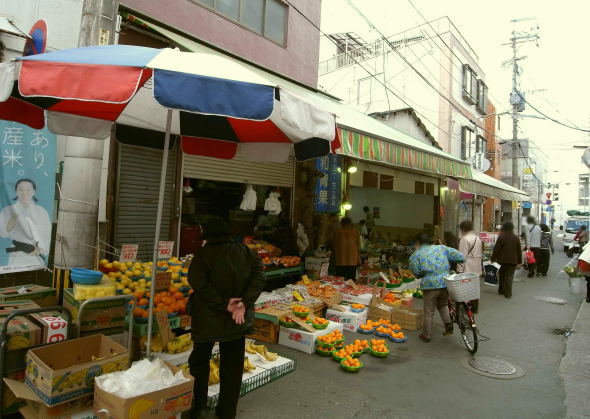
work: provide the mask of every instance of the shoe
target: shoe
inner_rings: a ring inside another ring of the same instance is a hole
[[[444,331],[443,336],[449,336],[453,335],[453,325],[452,323],[450,324],[445,325],[445,333]]]
[[[509,296],[505,295],[506,300],[507,299],[511,299],[511,296]]]
[[[422,334],[421,333],[419,337],[420,339],[421,340],[426,343],[430,343],[431,342],[431,338],[428,338],[426,337]]]
[[[540,277],[543,275],[540,273],[535,274],[538,276],[536,277]]]

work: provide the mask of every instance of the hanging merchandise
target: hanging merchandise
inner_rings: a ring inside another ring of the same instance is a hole
[[[248,184],[245,192],[243,196],[243,199],[240,205],[240,209],[246,211],[252,211],[256,210],[257,199],[257,195],[251,184]]]
[[[282,210],[280,200],[279,202],[280,193],[275,191],[276,192],[270,192],[269,196],[265,201],[265,203],[264,210],[269,212],[270,215],[274,215],[278,216],[281,212]]]
[[[297,236],[297,246],[299,250],[299,255],[302,256],[308,248],[309,246],[309,240],[307,235],[305,231],[305,227],[300,223],[298,223],[298,227],[296,232]]]
[[[186,194],[190,194],[193,190],[190,183],[190,179],[186,178],[184,178],[183,185],[183,192]]]

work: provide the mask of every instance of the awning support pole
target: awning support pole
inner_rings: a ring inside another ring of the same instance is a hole
[[[158,201],[155,234],[154,240],[152,274],[150,292],[150,297],[148,315],[147,346],[146,353],[149,359],[151,352],[151,347],[153,320],[153,312],[155,295],[156,281],[157,266],[161,224],[163,208],[163,201],[164,197],[167,168],[169,150],[172,115],[173,111],[169,108],[167,112],[166,129],[162,161],[162,166],[160,180]]]

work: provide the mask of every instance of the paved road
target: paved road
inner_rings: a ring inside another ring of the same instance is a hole
[[[497,357],[511,362],[523,368],[526,373],[524,377],[512,380],[496,380],[474,374],[463,367],[462,362],[468,355],[458,336],[443,338],[440,320],[433,343],[425,344],[419,341],[417,332],[412,332],[408,343],[395,346],[395,355],[383,361],[365,355],[366,366],[359,374],[349,374],[341,371],[334,361],[314,355],[308,355],[280,346],[274,348],[282,354],[298,361],[296,372],[242,397],[239,407],[239,418],[446,418],[450,417],[505,418],[560,418],[566,416],[564,404],[565,394],[563,382],[558,373],[560,362],[565,348],[566,338],[552,333],[554,329],[572,326],[582,298],[569,292],[567,276],[560,270],[567,260],[558,244],[556,254],[552,259],[549,278],[529,280],[523,270],[516,275],[522,282],[515,283],[512,300],[508,300],[498,295],[495,288],[483,286],[478,323],[482,333],[491,339],[480,345],[479,355]],[[551,296],[568,300],[567,305],[555,305],[536,300],[535,296]],[[348,339],[355,338],[356,334],[349,334]]]

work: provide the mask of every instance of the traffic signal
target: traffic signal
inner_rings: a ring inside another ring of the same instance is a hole
[[[553,197],[553,201],[558,201],[559,199],[559,193],[554,193]]]

